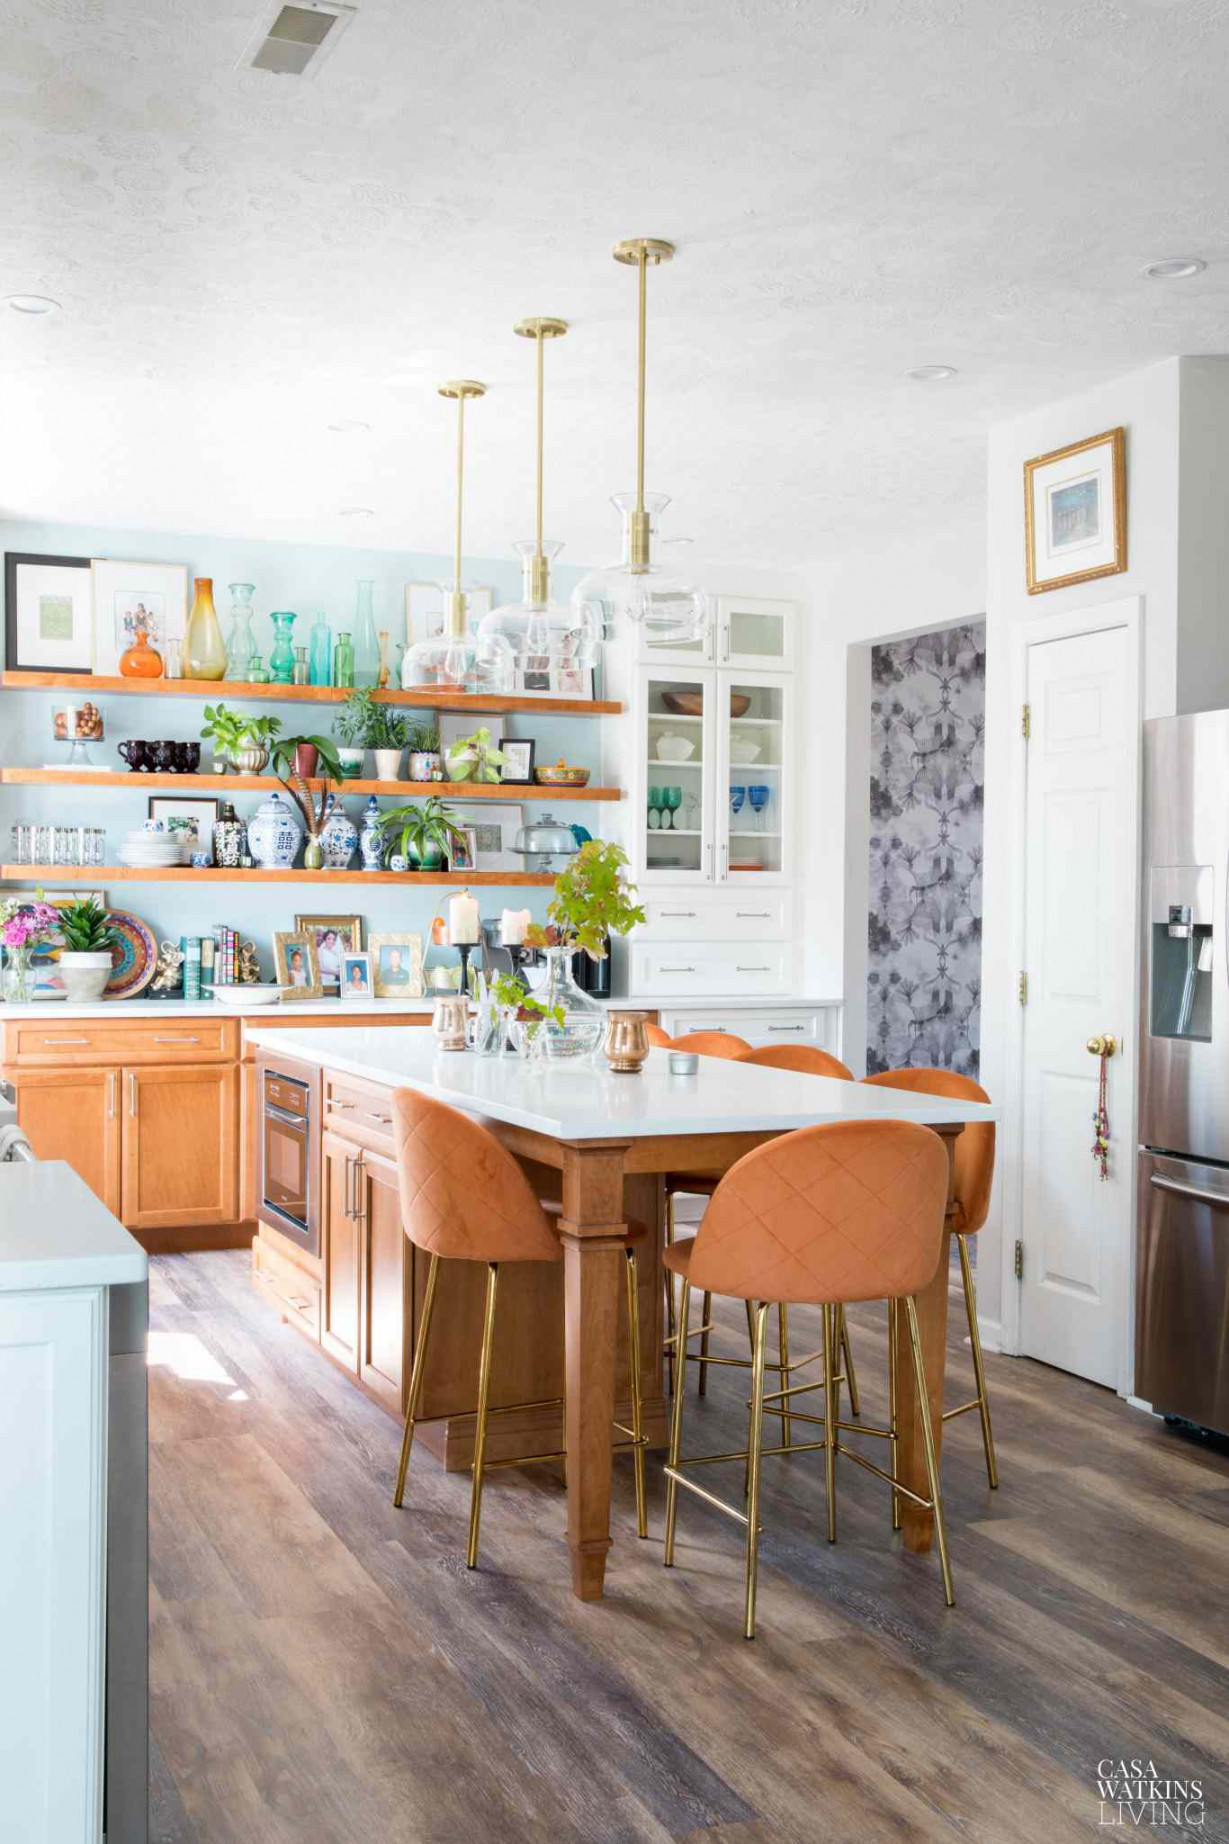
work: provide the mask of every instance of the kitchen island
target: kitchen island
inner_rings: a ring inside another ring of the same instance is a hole
[[[396,1356],[397,1377],[386,1376],[389,1406],[404,1405],[421,1284],[400,1227],[390,1096],[397,1087],[411,1087],[479,1117],[526,1166],[540,1193],[561,1201],[568,1532],[574,1593],[585,1600],[601,1596],[608,1548],[615,1390],[626,1361],[619,1311],[619,1250],[626,1222],[643,1221],[649,1230],[639,1278],[646,1432],[660,1443],[665,1422],[661,1380],[661,1189],[665,1171],[724,1171],[755,1146],[788,1131],[829,1121],[903,1118],[934,1127],[952,1147],[966,1120],[995,1120],[995,1108],[721,1060],[704,1058],[695,1077],[671,1076],[667,1052],[653,1051],[640,1075],[616,1075],[602,1061],[522,1062],[440,1051],[431,1033],[368,1028],[342,1033],[284,1032],[257,1025],[250,1032],[260,1068],[315,1070],[321,1083],[322,1143],[332,1176],[322,1175],[318,1299],[320,1343],[329,1349],[332,1296],[344,1289],[354,1372],[361,1377],[377,1347]],[[493,1385],[519,1370],[506,1401],[559,1393],[556,1304],[545,1291],[507,1313],[504,1328],[511,1349],[496,1348]],[[936,1432],[939,1439],[947,1304],[947,1236],[934,1281],[917,1302]],[[473,1404],[477,1348],[475,1333],[449,1342],[446,1374],[427,1377],[423,1417],[451,1414]],[[901,1480],[924,1496],[926,1466],[907,1350],[900,1366]],[[907,1503],[903,1518],[906,1546],[926,1550],[931,1542],[931,1513]],[[440,1345],[453,1308],[440,1293]],[[255,1255],[259,1273],[266,1227],[263,1221]],[[547,1387],[526,1389],[525,1370]],[[383,1192],[377,1223],[373,1187]],[[310,1331],[311,1306],[299,1322]],[[466,1264],[450,1264],[450,1280]],[[380,1295],[390,1310],[375,1312]]]

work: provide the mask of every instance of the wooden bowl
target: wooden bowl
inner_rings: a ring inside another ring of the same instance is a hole
[[[703,716],[703,694],[702,690],[688,691],[667,691],[662,692],[662,702],[666,709],[678,715]],[[745,715],[750,707],[750,695],[730,692],[730,715],[736,718]]]

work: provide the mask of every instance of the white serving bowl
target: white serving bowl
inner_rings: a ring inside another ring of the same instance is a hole
[[[695,743],[688,739],[668,734],[658,738],[656,754],[660,760],[681,763],[690,759],[695,751]]]
[[[215,1000],[224,1005],[236,1008],[245,1007],[264,1007],[277,1003],[283,994],[292,989],[277,984],[263,983],[242,985],[238,984],[216,985],[213,990]]]
[[[729,755],[732,762],[738,765],[749,765],[755,762],[761,753],[762,745],[740,738],[733,738],[729,746]]]

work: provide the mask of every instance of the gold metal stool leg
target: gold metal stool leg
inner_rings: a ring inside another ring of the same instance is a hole
[[[929,1487],[946,1604],[952,1607],[955,1598],[952,1583],[930,1405],[914,1297],[908,1296],[905,1300]]]
[[[888,1300],[888,1363],[889,1383],[890,1471],[894,1482],[898,1476],[898,1389],[897,1366],[898,1303],[894,1297]],[[894,1489],[892,1493],[892,1529],[897,1532],[902,1526],[900,1495]]]
[[[783,1303],[778,1303],[779,1374],[781,1391],[787,1391],[790,1386],[788,1312],[787,1306]],[[793,1446],[793,1420],[788,1412],[782,1418],[782,1443],[787,1449]],[[786,1394],[783,1398],[783,1406],[788,1410],[791,1399]]]
[[[703,1296],[702,1311],[702,1326],[706,1329],[702,1331],[700,1342],[700,1358],[706,1358],[709,1354],[711,1311],[712,1294],[706,1291]],[[698,1395],[704,1397],[707,1393],[708,1364],[702,1362],[699,1366]]]
[[[468,1569],[476,1568],[477,1560],[487,1425],[487,1416],[492,1349],[494,1332],[498,1276],[498,1263],[490,1262],[488,1266],[484,1324],[480,1358],[478,1403],[477,1408],[469,1532],[466,1559]]]
[[[666,1382],[667,1393],[673,1393],[677,1351],[678,1353],[674,1277],[671,1269],[663,1268],[667,1337],[672,1342],[667,1344],[665,1354]],[[665,1201],[665,1247],[671,1247],[675,1241],[674,1201],[673,1194],[667,1191]]]
[[[638,1537],[644,1539],[648,1536],[645,1485],[645,1462],[642,1423],[640,1338],[638,1302],[638,1272],[635,1251],[629,1248],[625,1253],[625,1261],[629,1328],[628,1336],[630,1396],[631,1402],[633,1453]]]
[[[765,1302],[758,1306],[755,1313],[751,1389],[749,1440],[749,1483],[747,1495],[747,1524],[745,1554],[745,1596],[744,1637],[748,1640],[754,1639],[758,1569],[759,1505],[761,1469],[766,1327],[769,1305]]]
[[[825,1421],[825,1437],[824,1450],[827,1511],[827,1534],[829,1542],[836,1542],[835,1470],[836,1444],[839,1437],[837,1396],[835,1383],[837,1334],[836,1308],[826,1304],[823,1308],[824,1325]]]
[[[664,1567],[673,1566],[678,1493],[676,1479],[668,1478],[665,1525],[664,1554]],[[685,1391],[680,1382],[673,1397],[668,1465],[672,1468],[678,1467],[681,1448],[683,1409]],[[678,1351],[685,1349],[689,1316],[691,1284],[684,1278],[678,1320]],[[682,1379],[681,1365],[678,1375]]]
[[[860,1416],[860,1401],[846,1317],[846,1310],[843,1304],[837,1308],[841,1351],[843,1355],[843,1366],[848,1386],[851,1410],[854,1417]]]
[[[977,1319],[975,1283],[965,1234],[957,1234],[957,1241],[961,1265],[965,1302],[983,1437],[984,1450],[989,1484],[992,1489],[997,1488],[999,1482],[981,1344]]]
[[[433,1312],[440,1257],[432,1254],[429,1259],[425,1293],[410,1381],[405,1424],[393,1499],[394,1506],[398,1508],[402,1505],[415,1422],[424,1380],[429,1335]]]

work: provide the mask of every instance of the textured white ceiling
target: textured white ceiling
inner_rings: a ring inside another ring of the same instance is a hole
[[[635,276],[608,258],[617,237],[647,233],[677,240],[679,259],[651,279],[649,486],[675,495],[669,530],[694,538],[694,557],[792,564],[967,515],[983,499],[984,429],[994,419],[1172,352],[1224,352],[1229,283],[1228,13],[1222,0],[564,0],[359,0],[357,18],[314,84],[234,70],[260,0],[6,0],[0,19],[0,292],[46,292],[66,311],[38,322],[0,311],[0,513],[438,550],[450,536],[451,413],[432,386],[458,372],[487,379],[492,394],[473,410],[467,551],[500,554],[531,516],[532,352],[509,329],[525,313],[563,314],[574,330],[548,353],[548,524],[575,561],[605,559],[617,535],[605,496],[631,482]],[[1204,277],[1166,286],[1137,279],[1144,259],[1191,250],[1210,260]],[[931,360],[959,366],[955,382],[922,388],[901,374]],[[344,416],[372,424],[366,437],[327,433]],[[358,526],[336,515],[357,503],[378,513]]]

